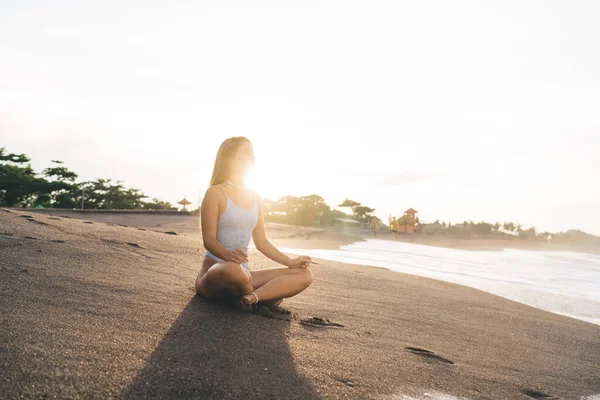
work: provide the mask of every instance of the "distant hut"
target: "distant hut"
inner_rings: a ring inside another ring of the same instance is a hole
[[[186,206],[191,204],[185,197],[184,199],[178,202],[178,204],[182,206],[182,210],[180,211],[187,211]]]
[[[403,216],[397,219],[398,223],[398,233],[414,233],[417,220],[416,214],[419,212],[410,207],[409,209],[405,211]]]

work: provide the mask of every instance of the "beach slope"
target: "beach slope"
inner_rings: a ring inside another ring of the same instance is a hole
[[[0,398],[82,397],[109,398],[378,398],[383,399],[424,398],[433,393],[476,399],[578,398],[600,393],[600,326],[560,316],[461,286],[374,268],[323,261],[313,267],[315,282],[306,292],[283,303],[293,314],[286,320],[243,314],[195,297],[193,284],[204,251],[197,238],[88,221],[0,209]],[[255,252],[251,253],[251,268],[267,268],[273,263]]]

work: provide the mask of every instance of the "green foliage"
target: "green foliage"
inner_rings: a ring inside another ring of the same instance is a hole
[[[349,208],[353,210],[357,207],[361,205],[362,204],[355,201],[349,199],[345,199],[338,207],[343,208]]]
[[[291,196],[285,196],[276,201],[268,200],[263,200],[263,209],[266,221],[298,225],[328,225],[332,223],[333,219],[330,207],[325,203],[323,198],[314,194],[312,195],[299,197]]]
[[[355,207],[353,210],[355,218],[360,221],[365,221],[369,220],[372,216],[371,214],[375,211],[375,209],[364,206],[360,205],[362,206]]]
[[[515,229],[515,224],[512,222],[505,222],[503,225],[504,230],[509,232],[513,232]]]
[[[331,209],[331,207],[325,203],[324,199],[316,194],[300,197],[290,196],[285,196],[275,201],[267,199],[263,200],[263,210],[266,221],[296,225],[313,226],[330,226],[336,224],[336,218],[363,220],[370,218],[369,214],[375,209],[363,206],[359,203],[348,199],[343,202],[339,207],[347,207],[353,209],[353,215],[349,215],[339,210]]]
[[[99,179],[92,181],[77,183],[78,174],[63,166],[63,161],[51,160],[54,166],[44,169],[40,177],[27,163],[31,160],[26,155],[6,153],[4,148],[0,148],[0,206],[17,207],[32,207],[39,206],[57,208],[76,208],[80,206],[83,194],[84,208],[89,209],[168,209],[173,208],[169,203],[154,199],[150,202],[143,201],[147,196],[137,189],[126,188],[120,180],[114,183],[109,179]]]
[[[49,180],[62,183],[64,188],[53,192],[45,198],[43,202],[38,199],[37,204],[45,207],[62,208],[76,208],[78,204],[79,198],[81,191],[78,184],[74,183],[78,176],[75,172],[71,171],[65,167],[61,166],[57,166],[55,167],[47,168],[43,171],[43,175]],[[58,164],[63,164],[63,161],[52,160],[53,163]]]
[[[0,148],[0,162],[8,162],[12,163],[21,164],[29,162],[30,160],[28,157],[23,154],[5,154],[5,148]]]
[[[65,167],[54,167],[52,168],[46,168],[43,172],[44,176],[57,181],[66,182],[74,182],[78,175],[75,173],[69,170]]]
[[[479,222],[479,223],[471,225],[472,230],[474,234],[481,235],[487,235],[491,233],[493,229],[494,225],[484,222]]]
[[[142,198],[147,197],[137,189],[125,188],[121,180],[113,184],[111,179],[98,179],[94,181],[85,182],[81,184],[81,188],[84,192],[84,208],[97,209],[142,209],[144,205]]]
[[[369,220],[372,216],[372,214],[376,209],[364,206],[360,203],[349,199],[345,199],[338,207],[343,208],[350,208],[352,211],[354,219],[358,221],[365,222]]]
[[[153,198],[152,201],[144,203],[143,208],[149,210],[165,210],[174,209],[174,208],[169,202],[165,202],[160,200],[156,198]],[[194,210],[192,212],[196,211],[198,210]]]
[[[50,198],[53,192],[65,189],[68,186],[61,182],[51,182],[43,178],[38,177],[29,164],[23,165],[31,160],[23,154],[6,154],[4,148],[0,148],[0,205],[5,206],[14,207],[31,206],[37,203],[46,203]]]

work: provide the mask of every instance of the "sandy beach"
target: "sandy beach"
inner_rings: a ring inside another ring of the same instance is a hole
[[[180,220],[158,215],[116,215],[88,213],[77,217],[65,212],[51,215],[14,210],[0,210],[0,296],[2,303],[0,338],[0,397],[119,398],[372,398],[376,399],[435,398],[444,395],[473,399],[524,399],[551,398],[578,399],[600,393],[600,326],[546,312],[463,286],[388,271],[384,269],[323,261],[313,267],[315,281],[307,291],[283,303],[292,314],[275,319],[240,313],[194,296],[193,284],[203,253],[196,216],[181,216]],[[293,242],[323,248],[361,239],[350,235],[336,235],[320,231],[288,231],[286,227],[270,226],[269,235],[278,246],[292,247]],[[256,251],[251,251],[251,268],[268,268],[274,264]]]
[[[131,226],[159,232],[173,232],[186,236],[201,238],[199,231],[199,217],[195,214],[164,213],[158,212],[153,213],[132,211],[126,212],[112,212],[108,211],[100,212],[72,210],[33,209],[28,211],[45,215],[61,215],[65,217],[107,223],[120,226]],[[304,249],[338,249],[349,244],[373,238],[371,231],[367,230],[357,230],[323,227],[305,227],[266,222],[265,227],[270,240],[278,247]],[[519,240],[483,239],[464,239],[447,236],[435,236],[416,234],[410,234],[406,235],[398,234],[396,241],[422,245],[476,251],[500,251],[504,249],[534,250],[543,251],[570,251],[600,254],[600,247],[581,244],[551,243]],[[380,230],[376,239],[385,240],[394,240],[390,231]]]

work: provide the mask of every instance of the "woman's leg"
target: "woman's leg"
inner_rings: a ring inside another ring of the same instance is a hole
[[[198,294],[204,297],[210,298],[228,296],[237,297],[247,295],[252,293],[253,289],[251,282],[252,278],[249,271],[245,269],[239,264],[232,262],[221,262],[210,265],[210,261],[205,260],[201,271],[197,278],[195,287]]]
[[[312,272],[309,268],[298,268],[292,269],[285,267],[278,267],[254,271],[250,272],[252,277],[251,284],[260,302],[266,302],[294,296],[306,289],[313,281]],[[256,302],[254,297],[250,292],[246,297],[251,303]]]

